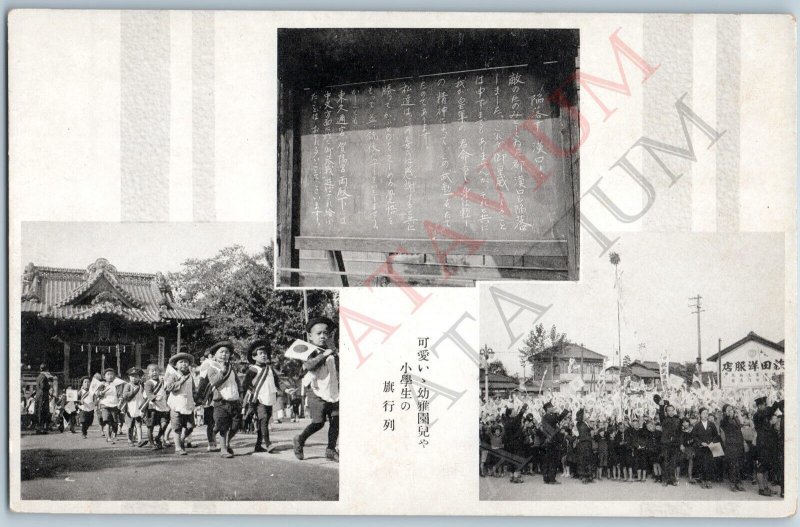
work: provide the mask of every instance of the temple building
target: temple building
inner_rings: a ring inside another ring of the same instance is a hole
[[[175,301],[172,289],[162,273],[149,274],[119,271],[104,258],[99,258],[85,269],[42,267],[29,263],[23,274],[21,329],[21,360],[23,375],[36,373],[42,362],[67,386],[76,386],[82,376],[97,373],[110,366],[121,374],[133,366],[142,367],[154,361],[163,367],[169,355],[186,346],[186,338],[202,325],[204,316],[200,311],[182,306]]]

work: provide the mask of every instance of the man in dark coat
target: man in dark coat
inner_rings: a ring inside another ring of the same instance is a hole
[[[577,474],[585,485],[593,481],[593,474],[592,459],[593,455],[592,444],[592,430],[588,424],[584,421],[584,410],[580,409],[576,415],[576,427],[578,432],[578,436],[576,446],[577,463],[578,467]]]
[[[36,382],[35,410],[36,432],[46,434],[50,426],[51,417],[50,410],[50,392],[52,376],[47,370],[46,364],[40,364],[40,372]]]
[[[741,483],[741,470],[744,457],[744,441],[739,420],[735,415],[735,410],[733,406],[727,404],[723,406],[723,416],[720,422],[720,431],[722,436],[729,481],[731,491],[743,491],[745,490]]]
[[[563,410],[559,415],[551,402],[547,402],[543,406],[545,413],[542,419],[540,430],[543,436],[542,447],[542,465],[543,479],[546,484],[561,484],[556,479],[556,474],[560,456],[557,438],[558,434],[558,423],[562,420],[569,414],[569,410]]]
[[[528,407],[526,403],[515,416],[511,417],[511,408],[508,409],[504,423],[505,437],[504,443],[506,450],[512,454],[523,457],[526,455],[526,448],[524,432],[522,422]],[[515,465],[510,481],[513,483],[522,483],[521,472],[523,467],[519,465]]]
[[[769,487],[768,475],[773,468],[774,458],[773,440],[774,432],[771,422],[773,416],[775,412],[781,404],[777,402],[770,407],[767,406],[767,397],[760,397],[755,400],[757,410],[753,417],[753,421],[756,434],[756,445],[757,449],[756,456],[756,472],[759,489],[759,494],[763,496],[771,496],[777,494]]]
[[[663,459],[663,486],[671,485],[677,486],[676,475],[676,470],[681,444],[682,435],[680,421],[676,414],[674,406],[665,402],[664,409],[665,407],[664,415],[661,420],[662,431],[661,436],[661,448]]]

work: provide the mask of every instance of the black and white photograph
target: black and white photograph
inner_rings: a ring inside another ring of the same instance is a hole
[[[627,234],[602,258],[591,258],[585,267],[589,280],[563,288],[531,283],[512,289],[499,285],[481,288],[481,324],[480,499],[548,501],[711,501],[778,500],[784,497],[784,384],[785,370],[783,234]]]
[[[783,518],[797,514],[797,225],[796,17],[773,5],[769,14],[569,12],[523,6],[397,6],[393,7],[288,5],[71,9],[17,8],[7,11],[8,215],[8,508],[12,514],[111,515],[116,524],[132,514],[181,515],[180,521],[203,522],[205,516],[314,517],[646,517]]]
[[[578,280],[579,270],[579,208],[578,29],[451,29],[310,28],[306,29],[278,29],[278,262],[276,279],[279,286],[473,286],[481,280]]]
[[[339,370],[338,365],[338,293],[323,290],[277,291],[273,284],[272,225],[257,223],[93,223],[29,222],[23,223],[21,255],[26,263],[21,279],[21,377],[20,410],[21,496],[23,500],[140,501],[325,501],[338,499]]]

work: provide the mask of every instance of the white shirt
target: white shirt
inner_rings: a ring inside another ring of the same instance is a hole
[[[181,414],[193,414],[195,406],[193,395],[193,380],[190,375],[190,378],[183,382],[178,390],[170,393],[168,397],[168,404],[171,409]]]
[[[142,411],[139,409],[144,399],[144,392],[143,385],[139,384],[137,394],[127,402],[127,407],[128,413],[131,418],[142,417]]]
[[[267,406],[275,405],[277,399],[276,394],[277,390],[272,369],[267,365],[268,370],[266,377],[261,385],[261,387],[256,395],[258,402]],[[254,366],[258,369],[257,379],[262,372],[263,368],[257,365]]]
[[[338,373],[336,370],[335,359],[332,354],[325,361],[325,362],[316,369],[310,372],[311,376],[311,387],[314,393],[320,398],[328,402],[338,402],[339,397]]]
[[[99,401],[99,405],[102,407],[111,408],[116,408],[119,404],[119,400],[117,394],[117,385],[113,381],[109,387],[108,383],[105,388],[102,396]]]
[[[151,403],[152,408],[160,412],[165,412],[169,411],[166,399],[166,393],[162,382],[160,388],[156,393],[155,391],[154,397]],[[151,381],[155,383],[153,387],[154,387],[161,381]]]
[[[217,389],[221,396],[225,401],[235,401],[239,399],[239,392],[235,376],[236,374],[235,372],[231,371],[227,378]]]

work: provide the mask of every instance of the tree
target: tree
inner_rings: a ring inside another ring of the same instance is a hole
[[[622,364],[623,368],[627,368],[630,366],[631,362],[631,358],[629,355],[625,355],[623,359],[623,363]]]
[[[565,333],[559,333],[555,325],[553,325],[548,333],[541,322],[531,330],[519,350],[521,362],[527,362],[533,364],[537,355],[551,348],[560,351],[563,347],[570,342]],[[533,373],[538,376],[538,371]]]
[[[168,278],[179,302],[202,311],[207,317],[204,324],[192,334],[187,336],[187,349],[198,358],[207,347],[218,341],[228,339],[234,343],[236,350],[245,361],[244,352],[251,341],[261,337],[271,344],[273,362],[282,373],[295,379],[300,375],[301,361],[285,359],[282,354],[295,338],[305,339],[305,327],[303,291],[275,290],[273,282],[274,259],[271,246],[255,254],[247,254],[243,247],[235,245],[221,250],[215,256],[205,259],[190,259],[184,262],[181,272],[168,274]],[[338,320],[338,293],[326,290],[306,290],[309,317],[323,315]],[[338,340],[335,334],[331,338],[334,345]]]
[[[499,360],[493,360],[488,363],[488,372],[491,373],[500,375],[509,376],[504,364]]]

